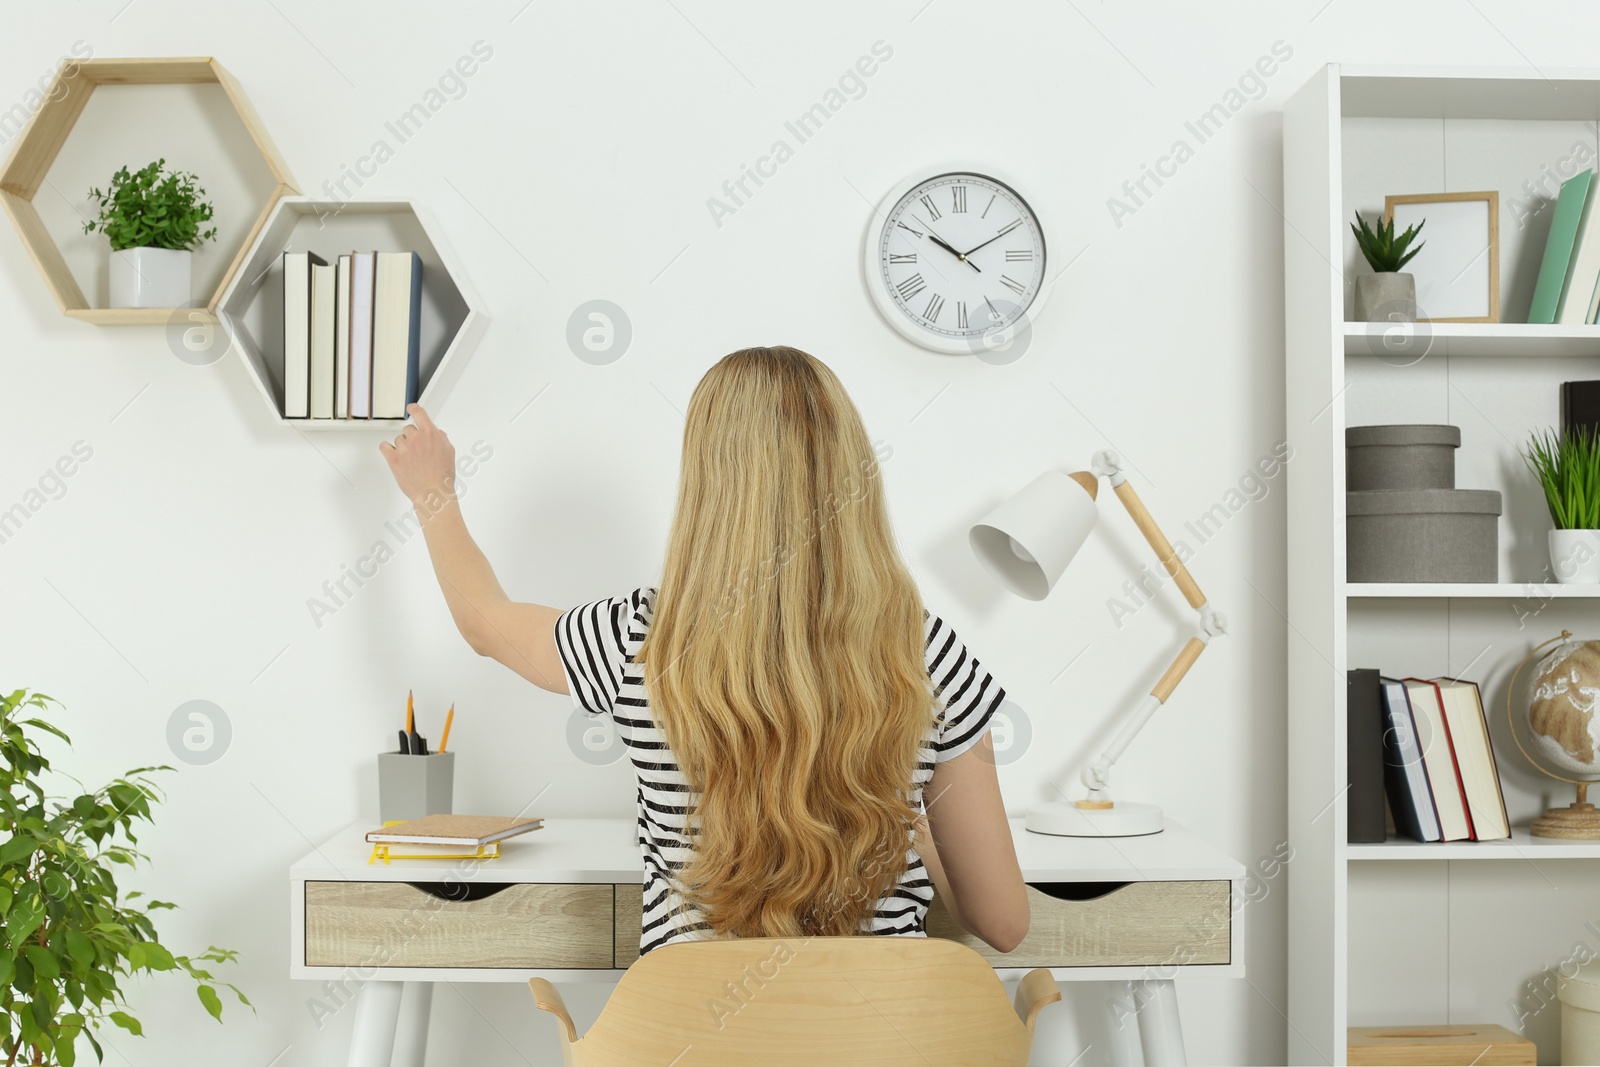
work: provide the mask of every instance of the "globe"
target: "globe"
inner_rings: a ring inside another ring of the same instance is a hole
[[[1570,631],[1563,630],[1560,635],[1535,648],[1514,672],[1508,692],[1507,712],[1513,740],[1533,765],[1548,776],[1576,785],[1576,801],[1565,807],[1551,807],[1530,825],[1530,833],[1536,837],[1600,841],[1600,810],[1587,800],[1588,784],[1600,781],[1600,640],[1575,640]],[[1518,675],[1532,658],[1539,655],[1522,711],[1521,730],[1513,715],[1512,703]]]
[[[1526,711],[1527,734],[1531,748],[1530,757],[1564,777],[1581,780],[1600,779],[1600,640],[1572,640],[1563,642],[1544,656],[1535,667],[1533,685]]]

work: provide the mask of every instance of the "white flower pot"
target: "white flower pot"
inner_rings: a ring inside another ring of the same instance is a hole
[[[1549,549],[1552,567],[1558,582],[1565,584],[1600,584],[1600,531],[1554,529],[1549,532]]]
[[[142,247],[110,253],[110,302],[112,307],[133,308],[176,308],[188,306],[192,298],[192,252],[187,250]]]

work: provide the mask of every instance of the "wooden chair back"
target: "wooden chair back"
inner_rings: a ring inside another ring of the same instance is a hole
[[[883,936],[724,939],[671,944],[646,953],[625,972],[595,1023],[580,1040],[556,988],[541,978],[529,980],[537,1005],[561,1020],[564,1060],[568,1067],[735,1067],[834,1064],[934,1067],[1024,1067],[1029,1061],[1035,1017],[1044,1006],[1061,998],[1050,971],[1037,968],[1022,979],[1013,1008],[994,969],[974,950],[950,940]]]

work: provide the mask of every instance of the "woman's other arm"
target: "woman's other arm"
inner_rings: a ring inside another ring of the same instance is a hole
[[[991,736],[986,731],[979,743],[955,758],[936,764],[930,781],[924,790],[926,818],[916,845],[938,893],[956,923],[1000,952],[1013,951],[1027,933],[1030,917],[1028,899],[998,783]]]
[[[392,443],[382,442],[379,447],[398,483],[417,513],[440,587],[457,628],[476,653],[497,660],[536,685],[553,692],[569,692],[554,638],[554,624],[562,609],[509,600],[488,561],[467,530],[455,491],[455,452],[452,444],[420,405],[412,404],[407,409],[414,421]]]

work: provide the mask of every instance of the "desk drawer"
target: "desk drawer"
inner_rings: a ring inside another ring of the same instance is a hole
[[[642,904],[643,888],[641,884],[615,884],[615,940],[614,959],[616,968],[626,969],[639,959],[643,908]]]
[[[306,966],[532,968],[611,968],[613,964],[613,887],[609,884],[513,884],[500,888],[473,886],[490,893],[471,900],[446,900],[403,882],[309,881],[305,883],[305,960]]]
[[[958,928],[936,896],[925,921],[928,936],[952,939],[972,947],[996,966],[1047,967],[1229,964],[1231,953],[1231,925],[1230,882],[1222,881],[1157,881],[1079,885],[1074,883],[1028,884],[1027,891],[1031,914],[1029,933],[1011,953],[1000,953]],[[1074,894],[1085,890],[1100,893],[1085,899],[1061,899],[1057,894]]]

